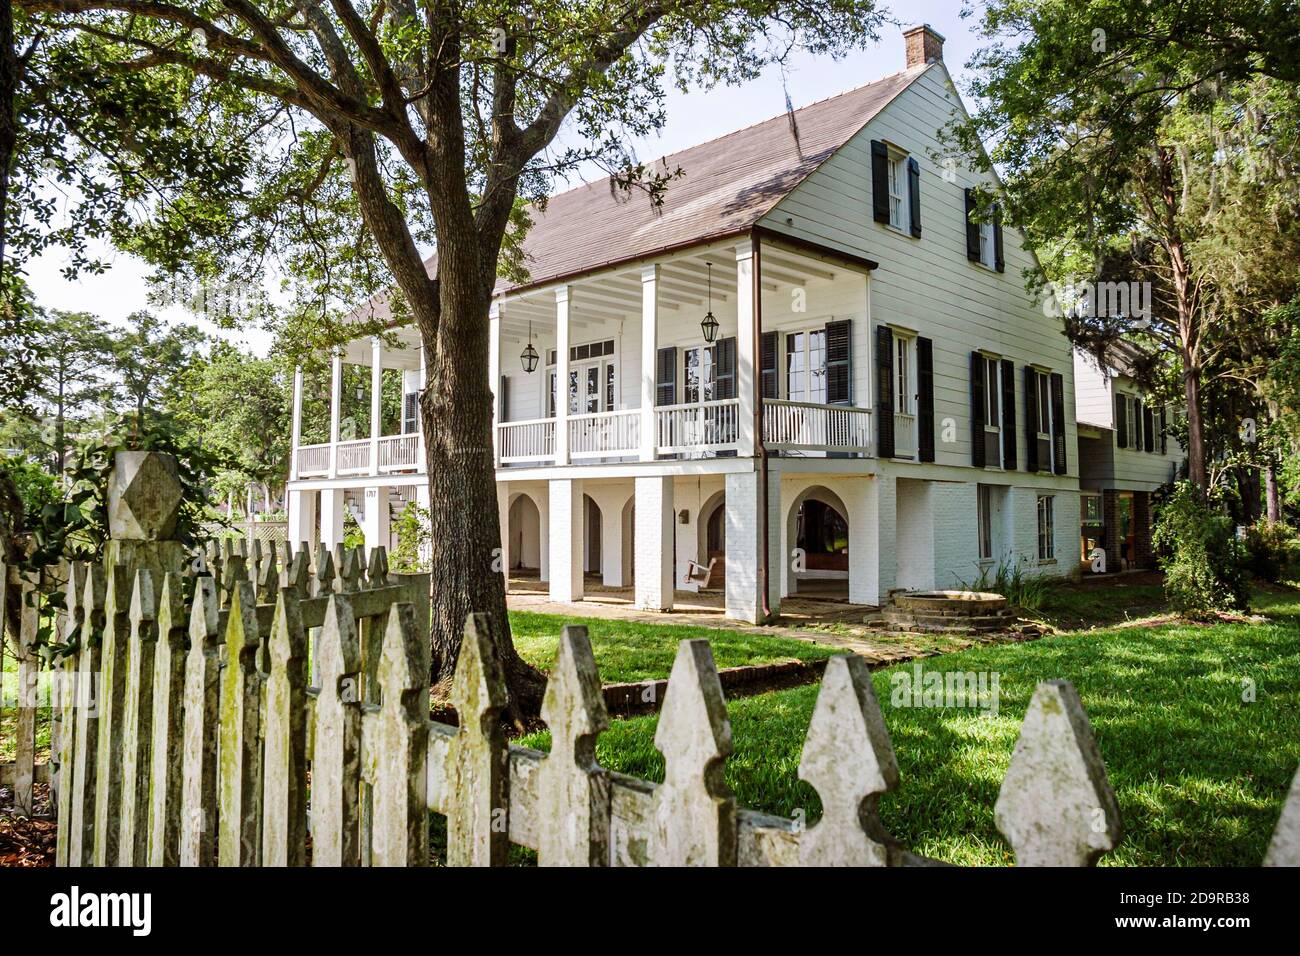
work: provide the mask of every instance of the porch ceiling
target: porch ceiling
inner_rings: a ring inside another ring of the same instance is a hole
[[[716,302],[732,301],[737,292],[735,243],[724,246],[704,247],[659,260],[660,270],[659,297],[660,310],[668,312],[703,309],[709,294],[709,263],[712,263],[712,296]],[[582,330],[631,317],[639,319],[642,307],[641,263],[596,274],[570,282],[570,326]],[[767,241],[761,246],[761,275],[763,291],[771,293],[816,282],[832,282],[848,274],[861,274],[848,266],[829,263],[815,256]],[[555,286],[546,286],[518,294],[499,297],[502,331],[504,337],[522,337],[528,334],[530,321],[533,333],[556,328]]]

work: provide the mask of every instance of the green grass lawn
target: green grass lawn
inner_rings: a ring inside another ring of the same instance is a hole
[[[892,668],[875,674],[876,688],[893,741],[902,777],[901,788],[882,800],[881,815],[888,830],[917,852],[958,864],[1002,865],[1013,861],[993,823],[993,807],[1030,697],[1038,680],[1062,677],[1074,681],[1091,718],[1124,819],[1125,837],[1117,850],[1102,862],[1136,865],[1259,865],[1300,757],[1300,593],[1266,595],[1256,604],[1267,608],[1269,623],[1202,626],[1123,627],[1056,636],[1029,643],[977,648],[925,661],[926,669],[999,672],[1000,708],[997,717],[966,711],[890,706]],[[787,816],[802,808],[811,820],[821,813],[815,792],[796,778],[801,749],[818,688],[810,686],[737,700],[729,704],[736,754],[727,761],[726,777],[742,805]],[[663,760],[652,744],[656,716],[619,720],[598,741],[598,758],[605,767],[653,780],[662,780]],[[550,743],[542,732],[519,742],[545,749]],[[1256,701],[1242,701],[1245,680],[1255,681]]]
[[[559,633],[566,624],[586,625],[600,675],[604,684],[667,678],[680,640],[707,636],[711,643],[717,668],[795,660],[814,660],[831,656],[836,649],[796,639],[749,633],[728,629],[708,629],[695,626],[645,624],[621,620],[579,619],[564,616],[515,611],[510,614],[513,642],[520,655],[531,664],[547,671],[554,663]]]

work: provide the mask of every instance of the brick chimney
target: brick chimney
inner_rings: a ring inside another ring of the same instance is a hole
[[[944,37],[938,33],[928,24],[924,24],[906,28],[903,32],[906,48],[906,65],[907,69],[934,62],[941,62]]]

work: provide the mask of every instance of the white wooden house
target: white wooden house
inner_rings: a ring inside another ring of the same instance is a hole
[[[1104,367],[1094,356],[1078,349],[1073,353],[1078,408],[1081,503],[1081,545],[1084,556],[1101,547],[1106,553],[1106,571],[1154,567],[1151,496],[1157,489],[1176,478],[1185,460],[1185,451],[1170,431],[1176,412],[1153,401],[1135,379],[1134,363],[1141,359],[1141,352],[1124,345],[1110,352]]]
[[[973,221],[970,191],[982,178],[942,158],[937,131],[964,108],[942,61],[942,38],[927,26],[907,30],[907,64],[898,74],[664,158],[664,170],[683,169],[657,212],[644,197],[616,198],[605,180],[555,195],[526,238],[528,283],[500,282],[491,318],[491,380],[497,382],[495,443],[503,552],[511,569],[535,569],[556,601],[580,601],[588,577],[633,590],[641,608],[671,609],[675,590],[722,587],[730,616],[761,621],[794,592],[838,593],[854,603],[881,605],[892,590],[956,586],[1001,561],[1021,562],[1034,574],[1070,575],[1078,568],[1079,493],[1072,356],[1059,319],[1047,317],[1024,289],[1020,271],[1031,262],[1015,231]],[[344,502],[354,501],[369,541],[385,540],[393,488],[423,497],[423,454],[414,413],[397,433],[340,441],[336,394],[331,443],[300,446],[297,414],[289,510],[292,540],[339,540]],[[404,330],[406,350],[356,341],[335,359],[336,392],[344,361],[402,368],[406,392],[424,382],[414,331]],[[706,312],[718,322],[715,342],[705,341]],[[520,358],[530,345],[539,358],[530,372]]]

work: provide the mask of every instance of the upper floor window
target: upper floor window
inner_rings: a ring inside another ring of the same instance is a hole
[[[788,400],[822,404],[827,403],[827,367],[826,330],[822,328],[805,331],[786,333],[786,362],[787,396]]]
[[[1038,413],[1038,420],[1039,436],[1043,438],[1050,438],[1052,431],[1052,424],[1049,373],[1036,370],[1037,386],[1036,390],[1039,408]]]
[[[912,381],[912,364],[913,338],[895,333],[894,390],[894,409],[896,414],[914,414],[914,403]]]
[[[889,184],[889,222],[890,226],[901,230],[905,228],[906,218],[906,201],[907,175],[905,155],[891,151],[888,162]]]
[[[979,252],[980,262],[990,268],[996,268],[995,255],[994,226],[992,222],[980,222],[979,227],[979,241],[980,247]]]

